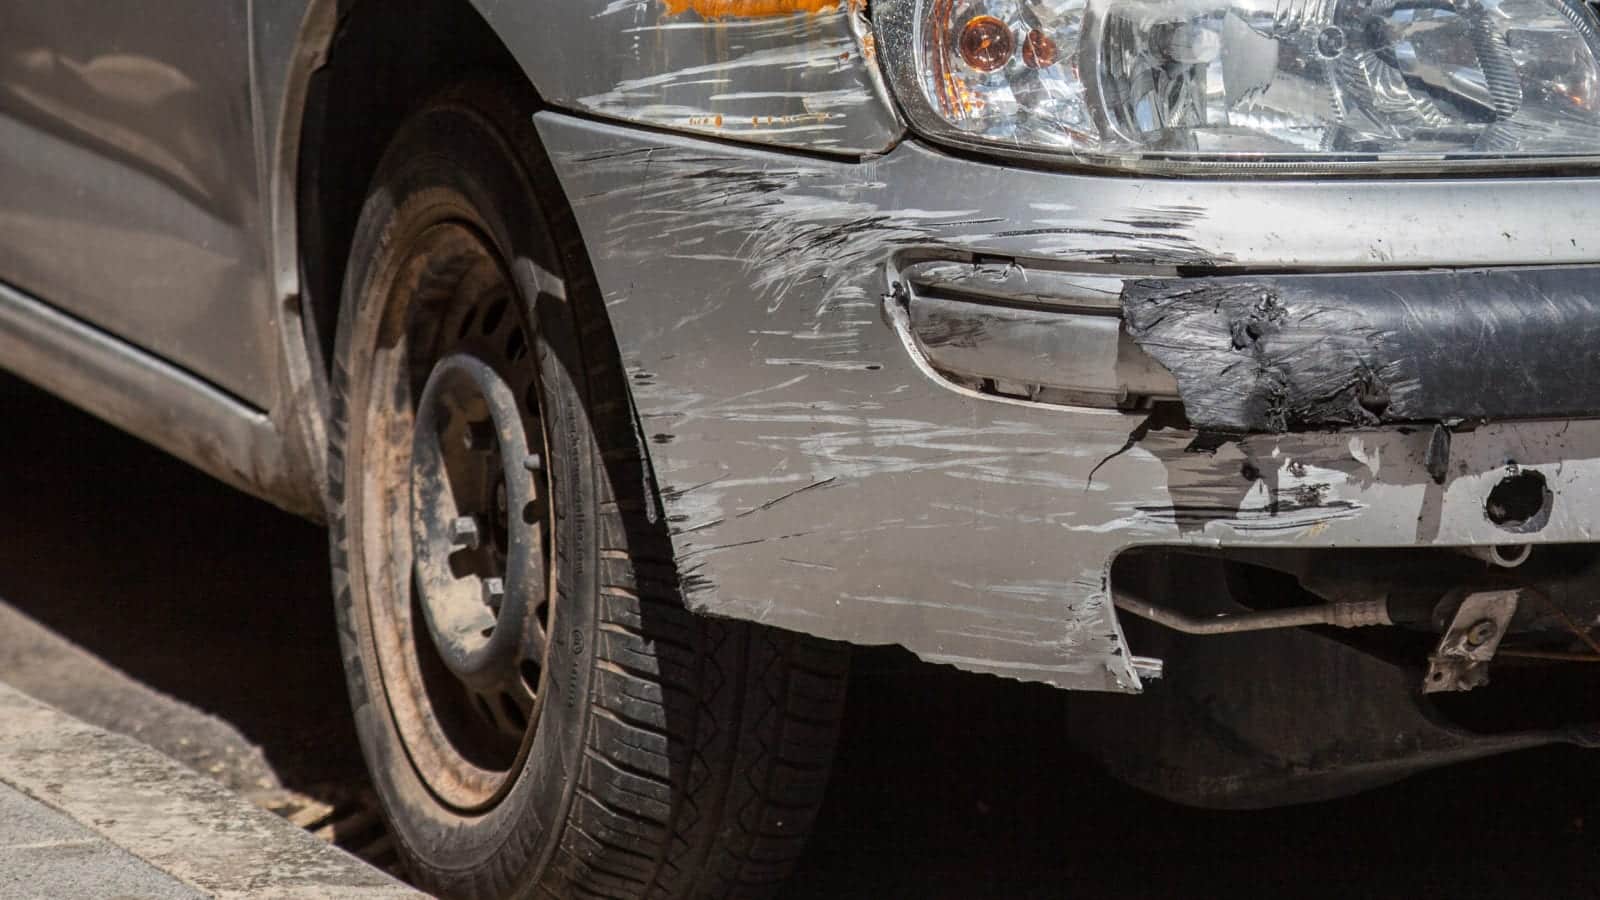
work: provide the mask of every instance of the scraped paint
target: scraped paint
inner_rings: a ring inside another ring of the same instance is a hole
[[[835,10],[841,6],[841,0],[662,0],[668,17],[680,15],[693,9],[702,19],[715,20],[731,18],[748,19],[777,17],[800,13],[815,14]]]

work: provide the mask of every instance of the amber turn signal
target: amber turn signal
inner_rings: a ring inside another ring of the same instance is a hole
[[[1057,44],[1042,31],[1036,29],[1030,31],[1024,40],[1022,51],[1023,62],[1030,68],[1038,69],[1045,68],[1055,64],[1059,55]]]
[[[982,15],[970,19],[963,28],[959,37],[958,46],[959,53],[968,66],[980,72],[993,72],[1005,66],[1011,58],[1014,50],[1014,41],[1010,28],[997,17]]]

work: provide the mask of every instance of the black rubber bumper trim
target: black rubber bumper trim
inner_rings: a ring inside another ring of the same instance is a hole
[[[1267,433],[1413,423],[1595,417],[1600,414],[1600,266],[1308,275],[1252,276],[1127,281],[1122,296],[1124,317],[1134,341],[1174,375],[1189,423],[1201,431]]]

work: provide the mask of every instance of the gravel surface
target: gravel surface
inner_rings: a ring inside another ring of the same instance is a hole
[[[1260,813],[1213,813],[1177,808],[1116,785],[1061,744],[1069,695],[921,664],[894,649],[858,653],[847,730],[827,805],[788,898],[1175,897],[1600,897],[1600,758],[1571,748],[1536,751],[1435,772],[1382,791],[1336,802]],[[242,496],[16,382],[0,378],[0,402],[10,439],[0,446],[0,593],[0,679],[103,727],[133,735],[243,791],[357,792],[364,781],[339,671],[322,531]]]

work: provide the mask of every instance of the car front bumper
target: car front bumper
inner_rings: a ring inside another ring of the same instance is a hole
[[[868,162],[833,161],[653,133],[545,113],[536,119],[574,210],[617,334],[688,601],[695,609],[864,644],[902,644],[925,659],[1069,688],[1134,691],[1155,666],[1128,648],[1110,600],[1110,562],[1134,545],[1392,547],[1588,541],[1599,525],[1600,451],[1594,300],[1600,293],[1587,266],[1600,256],[1600,179],[1146,180],[1038,171],[949,156],[910,142]],[[1497,524],[1485,513],[1490,493],[1509,476],[1539,474],[1549,494],[1539,515]]]

